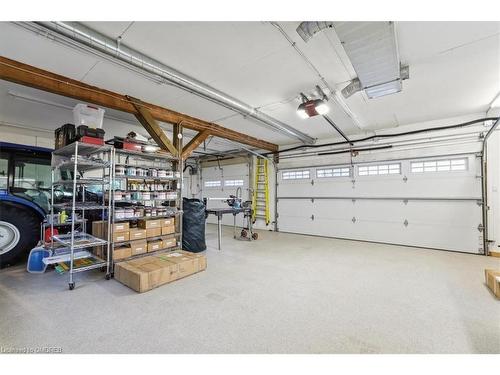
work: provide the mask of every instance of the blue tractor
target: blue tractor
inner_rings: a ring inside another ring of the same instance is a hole
[[[10,143],[0,142],[0,268],[13,264],[18,261],[25,260],[30,250],[35,247],[40,239],[40,225],[49,210],[51,179],[51,149]]]

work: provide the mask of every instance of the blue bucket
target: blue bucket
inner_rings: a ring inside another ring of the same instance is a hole
[[[28,258],[27,267],[27,271],[31,273],[44,273],[47,267],[47,266],[43,261],[44,258],[51,256],[52,252],[42,247],[36,247],[31,250]]]

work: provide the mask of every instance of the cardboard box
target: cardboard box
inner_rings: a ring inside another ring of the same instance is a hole
[[[135,241],[131,241],[130,244],[131,250],[131,254],[134,255],[143,254],[147,252],[147,245],[148,245],[146,240],[137,240]]]
[[[491,251],[490,250],[489,255],[495,257],[499,257],[500,259],[500,251]]]
[[[129,231],[129,237],[131,241],[134,240],[144,239],[147,237],[147,233],[145,229],[137,228],[131,228]]]
[[[161,228],[161,235],[166,235],[175,233],[175,226],[173,225],[169,225],[171,226],[165,226]]]
[[[129,231],[129,222],[127,221],[123,222],[121,222],[113,224],[112,223],[113,231],[114,233],[119,232]]]
[[[179,279],[198,272],[202,271],[206,269],[206,259],[204,255],[198,256],[188,252],[180,251],[173,251],[173,252],[161,254],[157,255],[158,258],[163,259],[175,264],[176,266],[175,272],[171,274],[172,279]]]
[[[116,223],[111,226],[117,229],[112,232],[113,234],[112,242],[116,242],[125,241],[129,240],[129,222],[124,222],[122,223]],[[103,239],[107,239],[107,222],[103,221],[94,221],[92,224],[92,234],[97,237]]]
[[[100,220],[101,221],[94,221],[92,224],[92,234],[97,237],[102,238],[106,237],[108,232],[108,223],[109,222]],[[129,221],[125,221],[120,223],[111,224],[114,233],[121,232],[128,232],[130,225]]]
[[[176,218],[173,217],[169,218],[161,219],[161,226],[164,227],[175,226],[175,219]]]
[[[153,237],[157,237],[161,235],[162,233],[162,231],[160,227],[156,228],[154,228],[148,229],[146,231],[146,237],[148,238]]]
[[[162,219],[142,219],[138,221],[138,227],[144,229],[161,228],[162,224]]]
[[[113,253],[113,259],[114,261],[130,257],[131,255],[132,257],[132,251],[131,246],[127,245],[128,246],[119,246],[114,248]]]
[[[176,238],[165,238],[163,239],[162,240],[162,247],[165,248],[169,248],[174,247],[177,245],[177,241]]]
[[[116,280],[129,287],[141,293],[181,278],[206,269],[206,257],[202,254],[193,254],[179,251],[175,251],[170,253],[156,255],[146,256],[142,258],[118,263],[115,267],[114,275]]]
[[[500,298],[500,270],[492,270],[486,269],[485,272],[485,281],[488,287],[493,293],[497,298]]]
[[[156,240],[154,241],[148,241],[147,244],[147,252],[151,252],[156,251],[163,249],[163,241],[161,240]]]
[[[128,231],[126,232],[121,232],[113,233],[112,242],[118,242],[129,241],[129,233]]]

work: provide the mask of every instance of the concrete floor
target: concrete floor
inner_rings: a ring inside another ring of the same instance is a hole
[[[500,268],[500,259],[455,253],[260,231],[261,239],[251,243],[231,239],[231,228],[224,228],[223,251],[216,251],[216,228],[210,224],[207,228],[208,270],[140,295],[116,281],[105,281],[101,272],[95,271],[78,276],[76,290],[67,291],[67,278],[51,272],[41,275],[29,275],[22,266],[0,270],[0,347],[60,347],[64,353],[500,353],[500,304],[484,285],[483,268]]]

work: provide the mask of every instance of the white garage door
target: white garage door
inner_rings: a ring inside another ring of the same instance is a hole
[[[242,164],[225,165],[213,167],[206,167],[202,168],[202,196],[205,198],[226,198],[232,195],[236,195],[237,187],[241,188],[243,201],[249,199],[249,163],[240,163]],[[219,200],[209,200],[207,206],[209,208],[228,207],[226,202]],[[233,215],[224,215],[222,223],[225,225],[233,225]],[[217,219],[215,215],[210,215],[207,219],[207,223],[217,223]],[[243,226],[243,215],[236,216],[238,226]]]
[[[344,165],[300,168],[280,171],[278,190],[278,227],[280,231],[352,239],[389,243],[475,253],[483,253],[481,225],[481,185],[479,176],[480,160],[473,154],[464,155],[360,164],[352,166]]]

